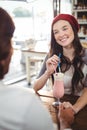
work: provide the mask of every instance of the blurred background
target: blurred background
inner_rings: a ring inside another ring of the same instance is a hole
[[[4,80],[4,83],[7,84],[13,84],[15,83],[23,85],[30,87],[32,86],[34,81],[37,76],[44,59],[49,49],[50,38],[51,28],[51,23],[53,19],[57,14],[62,13],[67,13],[75,15],[75,16],[78,20],[80,24],[80,28],[79,35],[82,42],[85,47],[87,47],[87,1],[79,0],[32,0],[0,0],[0,7],[3,7],[11,16],[12,17],[16,27],[13,38],[13,43],[12,43],[14,50],[14,52],[10,66],[9,72],[6,76]],[[38,54],[35,52],[39,52]],[[30,52],[33,51],[33,53]]]

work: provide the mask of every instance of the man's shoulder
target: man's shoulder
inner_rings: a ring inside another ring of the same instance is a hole
[[[21,86],[15,85],[7,85],[9,86],[5,87],[5,91],[2,92],[5,93],[5,97],[6,95],[10,97],[14,100],[19,99],[22,101],[22,100],[26,100],[27,103],[29,99],[29,101],[32,100],[34,98],[36,98],[34,89],[33,88],[29,88]]]

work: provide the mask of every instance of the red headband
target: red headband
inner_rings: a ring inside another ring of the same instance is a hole
[[[76,28],[77,32],[79,31],[79,25],[76,19],[73,15],[67,14],[61,14],[57,15],[54,19],[52,23],[52,25],[55,23],[59,20],[64,20],[68,21],[71,25],[72,27]]]

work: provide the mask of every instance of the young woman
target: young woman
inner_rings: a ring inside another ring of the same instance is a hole
[[[86,130],[87,128],[87,122],[86,124],[87,116],[87,74],[87,49],[83,48],[81,43],[79,37],[78,38],[79,25],[77,21],[74,16],[67,14],[60,14],[53,19],[51,33],[51,37],[50,50],[45,60],[42,68],[38,77],[35,82],[34,87],[34,89],[36,92],[42,88],[46,83],[46,82],[51,75],[54,82],[53,76],[54,70],[59,71],[57,66],[59,61],[62,63],[60,64],[61,70],[64,74],[64,88],[65,94],[63,98],[61,99],[63,103],[64,108],[68,109],[69,106],[70,108],[74,110],[74,114],[75,118],[73,125],[72,123],[72,128],[75,130]],[[61,53],[61,58],[58,57],[59,53]]]

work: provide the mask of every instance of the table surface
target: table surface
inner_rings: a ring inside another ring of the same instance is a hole
[[[40,50],[30,49],[24,48],[20,51],[25,52],[38,53],[47,54],[47,52],[43,50],[42,51]]]
[[[54,98],[52,90],[50,91],[44,90],[40,90],[39,91],[38,90],[39,96],[41,100],[44,105],[48,110],[50,114],[52,117],[53,122],[57,125],[58,125],[59,121],[58,120],[58,116],[57,118],[58,114],[58,109],[53,107],[52,104],[55,100],[55,98]]]

